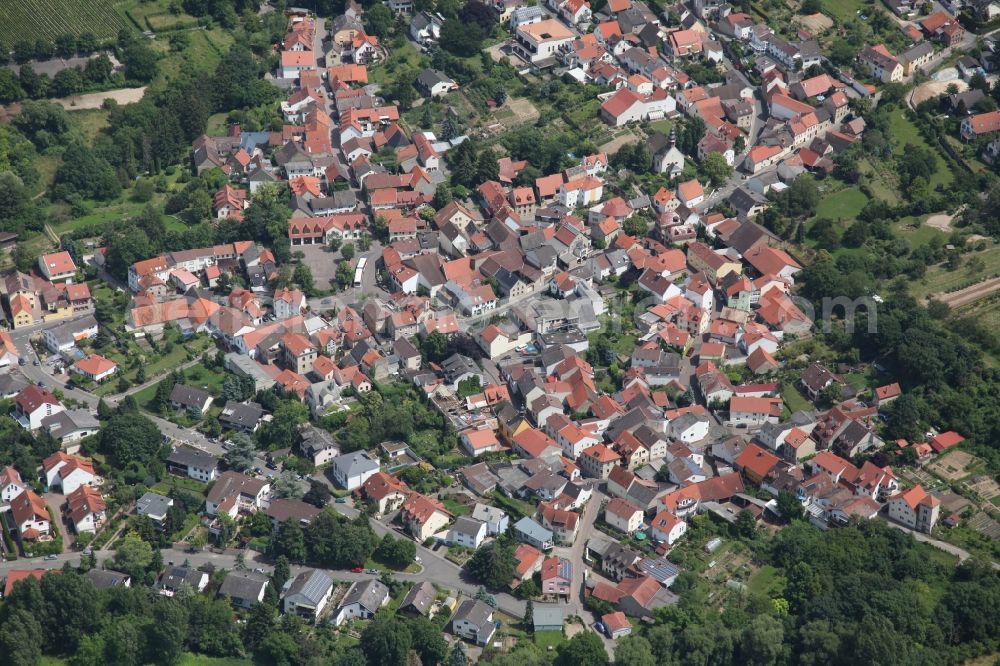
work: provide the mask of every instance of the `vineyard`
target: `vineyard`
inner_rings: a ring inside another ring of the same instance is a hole
[[[123,17],[116,9],[114,0],[0,0],[0,40],[9,48],[18,40],[26,38],[34,39],[43,38],[53,39],[61,34],[78,34],[90,32],[100,39],[113,38],[126,23]]]

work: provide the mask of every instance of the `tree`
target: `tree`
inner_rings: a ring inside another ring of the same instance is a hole
[[[460,642],[456,642],[449,658],[449,666],[467,666],[468,662],[468,658],[465,652],[463,644]]]
[[[159,428],[150,420],[137,412],[119,412],[108,421],[100,432],[99,439],[101,449],[112,456],[119,465],[124,466],[134,462],[146,467],[155,460],[162,444]]]
[[[273,493],[276,498],[281,499],[299,499],[303,495],[303,491],[298,481],[294,472],[287,470],[278,475],[273,484]]]
[[[464,24],[474,24],[479,27],[484,35],[490,35],[499,18],[497,11],[489,4],[475,0],[469,0],[457,14]]]
[[[603,643],[596,633],[588,631],[577,633],[572,639],[559,645],[557,657],[554,662],[554,666],[606,666],[609,662]]]
[[[777,500],[777,508],[785,521],[790,522],[794,520],[800,520],[803,516],[803,508],[801,503],[793,492],[782,490],[779,494]]]
[[[92,83],[99,84],[105,83],[110,77],[113,72],[113,64],[106,54],[103,53],[88,61],[84,68],[84,77]]]
[[[480,51],[485,34],[482,28],[477,23],[468,24],[456,18],[446,20],[442,26],[440,42],[441,47],[460,57],[471,57]]]
[[[390,9],[381,3],[377,3],[365,11],[364,17],[365,31],[382,39],[389,34],[394,22],[394,17]]]
[[[741,634],[739,651],[742,663],[748,666],[771,666],[778,663],[783,651],[784,631],[782,623],[777,619],[768,615],[757,615],[744,628]]]
[[[125,72],[128,79],[145,84],[155,78],[158,70],[157,55],[144,40],[134,40],[123,52],[122,61],[125,66]]]
[[[819,396],[819,402],[824,405],[831,406],[838,403],[842,397],[842,388],[840,384],[836,382],[833,382],[821,390]]]
[[[354,257],[356,252],[355,247],[352,243],[348,242],[343,245],[340,250],[342,258],[347,261],[351,261]]]
[[[127,573],[137,579],[142,579],[146,570],[153,558],[152,546],[147,542],[141,539],[136,532],[130,531],[115,543],[115,553],[113,559],[117,570]]]
[[[439,362],[445,358],[448,346],[448,336],[436,330],[426,336],[421,344],[421,352],[425,360],[432,362]]]
[[[51,89],[55,96],[62,97],[73,95],[81,91],[86,86],[83,76],[78,68],[69,67],[60,71],[54,76]]]
[[[378,615],[369,624],[361,634],[361,648],[370,666],[380,666],[404,664],[412,644],[412,637],[408,628],[401,620],[393,616],[386,616]]]
[[[25,92],[17,78],[11,70],[4,68],[0,70],[0,103],[7,104],[18,101],[24,98]]]
[[[283,556],[279,556],[276,561],[273,573],[271,577],[272,583],[275,589],[280,590],[284,587],[285,583],[290,579],[291,575],[289,560]]]
[[[310,487],[303,497],[303,501],[319,508],[323,508],[329,503],[331,496],[329,488],[323,483],[314,479],[309,479]]]
[[[254,444],[250,437],[244,433],[236,433],[231,438],[232,442],[231,446],[224,455],[224,459],[226,463],[227,467],[236,471],[245,472],[253,467],[255,456],[255,449]]]
[[[646,638],[636,635],[629,635],[620,640],[615,648],[615,666],[656,666],[657,660],[650,642]]]
[[[732,172],[732,168],[721,154],[717,153],[710,153],[705,157],[700,166],[700,171],[709,181],[713,185],[717,186],[723,183],[728,179]]]
[[[44,576],[40,584],[45,604],[41,615],[46,636],[66,647],[67,651],[72,652],[84,636],[96,629],[98,614],[97,600],[92,592],[93,587],[89,580],[74,572],[56,576]]]
[[[444,639],[440,627],[430,620],[424,617],[418,617],[407,624],[412,637],[412,649],[416,651],[423,665],[430,666],[443,663],[448,653],[448,644]]]
[[[41,661],[41,646],[43,642],[43,635],[42,628],[37,618],[38,609],[33,611],[19,608],[9,610],[2,615],[3,620],[0,624],[0,650],[4,656],[4,661],[11,666],[34,666]]]
[[[339,263],[335,276],[335,280],[341,288],[345,288],[353,284],[354,270],[349,261],[344,260]]]
[[[733,526],[734,533],[740,537],[748,539],[753,539],[757,536],[756,519],[751,512],[744,510],[738,514],[736,523]]]
[[[512,547],[495,541],[478,549],[469,562],[467,567],[472,577],[485,585],[495,589],[501,588],[509,583],[513,578],[517,564]]]
[[[416,546],[414,542],[408,539],[397,539],[387,533],[383,537],[375,551],[374,555],[376,559],[395,569],[403,569],[413,562],[416,554]]]
[[[280,401],[272,411],[272,419],[256,432],[257,443],[264,449],[272,449],[287,446],[294,441],[300,426],[309,420],[308,406],[296,400],[285,399]]]
[[[524,627],[530,630],[533,630],[533,621],[534,615],[533,602],[531,598],[527,598],[525,606],[525,609],[522,621]]]
[[[105,201],[115,197],[121,192],[121,186],[111,165],[104,159],[96,155],[93,151],[79,143],[73,142],[66,150],[63,157],[63,162],[56,172],[56,190],[63,199],[73,192],[83,197]]]
[[[292,278],[293,282],[297,284],[307,296],[314,296],[316,291],[314,280],[311,269],[307,264],[299,262],[296,266],[293,272]]]

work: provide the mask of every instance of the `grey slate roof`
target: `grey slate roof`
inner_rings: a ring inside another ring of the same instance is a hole
[[[400,610],[410,609],[411,608],[422,615],[427,615],[436,596],[436,591],[433,585],[427,581],[423,581],[413,586],[404,598],[400,606]]]
[[[124,586],[129,579],[129,575],[113,571],[94,569],[90,569],[86,574],[96,589],[106,589],[116,587]]]
[[[388,593],[388,589],[379,580],[371,579],[354,583],[341,603],[341,608],[357,603],[358,604],[373,614],[381,607],[382,601]]]
[[[166,515],[173,501],[169,498],[152,492],[146,492],[143,496],[138,499],[136,503],[136,512],[140,515],[151,515],[155,516]]]
[[[479,600],[470,599],[463,602],[457,609],[453,618],[454,622],[466,621],[480,628],[490,623],[490,618],[494,612],[492,608],[484,602]]]
[[[244,573],[230,572],[226,577],[219,589],[219,595],[225,595],[232,599],[251,600],[256,600],[269,582],[268,578],[254,573]]]
[[[285,598],[295,597],[296,604],[305,602],[314,606],[319,604],[333,586],[332,578],[322,570],[310,569],[299,574],[288,586]]]

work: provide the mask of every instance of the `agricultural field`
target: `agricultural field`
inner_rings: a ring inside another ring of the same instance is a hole
[[[132,26],[142,31],[162,32],[193,28],[197,26],[197,18],[183,13],[171,13],[170,8],[171,3],[167,0],[145,1],[139,2],[119,0],[116,4],[119,6],[119,10]]]
[[[125,20],[117,10],[115,0],[6,0],[0,3],[0,40],[9,45],[28,35],[35,39],[44,38],[53,39],[61,34],[79,34],[90,32],[100,39],[114,38],[120,29],[126,26]]]
[[[1000,273],[1000,246],[994,246],[982,252],[965,255],[963,265],[953,271],[949,271],[945,266],[940,265],[930,268],[925,276],[918,282],[914,282],[911,286],[911,293],[917,298],[925,298],[933,294],[938,294],[969,286],[990,276]]]

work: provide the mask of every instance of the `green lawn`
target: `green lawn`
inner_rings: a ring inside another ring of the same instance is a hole
[[[534,641],[544,652],[550,649],[555,650],[559,645],[563,643],[565,639],[561,631],[539,631],[534,633]]]
[[[866,7],[866,4],[861,0],[822,0],[821,4],[823,13],[841,22],[857,17],[857,11]]]
[[[907,144],[928,148],[933,154],[937,155],[939,151],[936,147],[930,146],[920,134],[916,125],[906,117],[904,110],[900,108],[892,113],[890,122],[891,134],[891,141],[897,154],[904,149]],[[935,173],[930,179],[930,186],[947,185],[953,181],[954,177],[947,164],[942,157],[937,157],[937,169]]]
[[[927,226],[924,222],[925,218],[921,217],[919,218],[910,216],[901,219],[892,224],[897,236],[906,240],[913,249],[927,244],[934,239],[943,238],[947,238],[947,234],[933,227]]]
[[[791,412],[802,411],[810,411],[814,406],[808,401],[806,397],[802,395],[797,387],[793,385],[784,384],[782,387],[781,396],[786,405]]]
[[[774,586],[781,585],[782,581],[776,568],[769,565],[765,565],[751,577],[748,583],[748,590],[753,593],[768,595]]]
[[[824,194],[819,202],[814,219],[827,218],[834,220],[853,220],[860,212],[868,202],[868,197],[856,186]]]
[[[457,517],[458,516],[465,515],[471,513],[471,508],[468,506],[450,498],[445,498],[441,502],[447,510]]]
[[[396,74],[404,71],[416,69],[421,67],[424,59],[411,42],[407,40],[401,48],[392,48],[386,62],[369,67],[369,83],[378,83],[384,85],[394,83]]]

